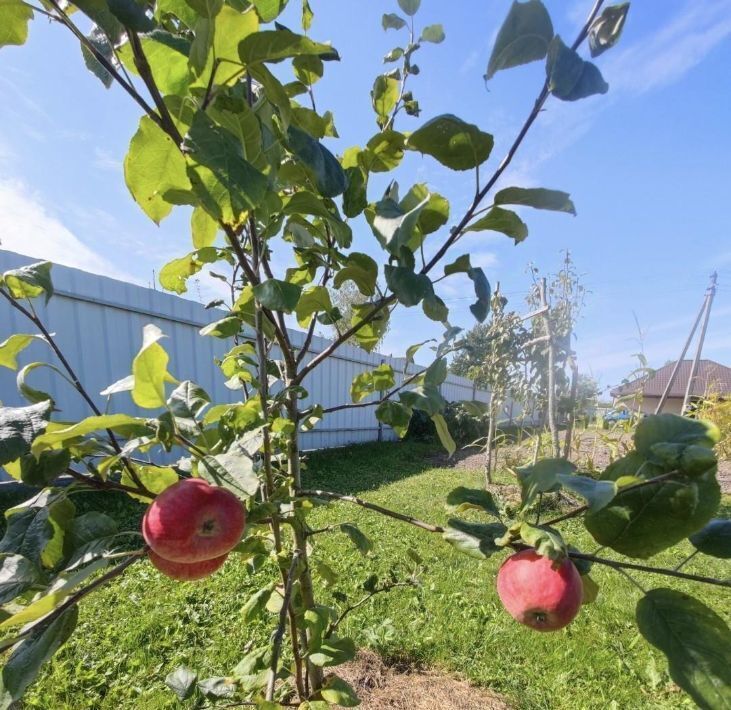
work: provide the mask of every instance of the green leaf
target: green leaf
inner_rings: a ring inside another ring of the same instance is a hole
[[[0,604],[4,604],[12,600],[39,580],[39,574],[35,565],[23,556],[15,554],[1,554],[0,559]]]
[[[421,4],[421,0],[398,0],[398,4],[401,9],[406,15],[411,16],[415,15],[419,9]]]
[[[45,488],[39,494],[23,505],[6,511],[7,527],[0,544],[0,552],[20,554],[39,567],[51,569],[57,566],[64,557],[64,542],[66,533],[71,527],[75,511],[75,506],[64,493]]]
[[[79,0],[73,4],[86,15],[103,30],[112,43],[117,43],[121,39],[124,32],[124,28],[117,18],[111,12],[107,3],[99,0]]]
[[[448,495],[446,501],[448,507],[451,512],[460,513],[470,509],[474,509],[481,510],[495,517],[500,517],[499,511],[490,492],[480,489],[471,489],[461,486],[452,490]]]
[[[447,276],[457,273],[467,273],[471,270],[470,255],[468,254],[464,254],[459,257],[452,263],[444,266],[444,275]]]
[[[198,687],[202,694],[208,699],[227,698],[232,697],[235,691],[235,682],[232,678],[226,677],[214,677],[198,681]],[[265,706],[261,710],[268,710]]]
[[[464,231],[481,231],[488,230],[500,232],[514,239],[515,244],[522,242],[528,235],[528,228],[516,213],[499,207],[493,207],[488,213],[467,227]]]
[[[178,482],[180,479],[174,469],[167,467],[160,467],[152,465],[148,466],[134,464],[135,469],[139,478],[146,489],[154,494],[162,493],[164,490]],[[124,485],[131,487],[136,487],[136,483],[125,466],[123,470],[120,482]],[[149,503],[149,496],[141,495],[129,492],[128,495],[146,504]]]
[[[211,19],[203,17],[197,19],[194,29],[195,35],[190,48],[189,60],[189,64],[197,76],[200,76],[206,66],[209,53],[213,45],[215,29],[215,22]]]
[[[589,512],[595,512],[607,506],[613,499],[617,492],[616,482],[603,480],[596,480],[585,476],[565,474],[557,474],[557,480],[561,485],[586,499],[589,505]]]
[[[210,336],[224,339],[232,337],[240,333],[242,327],[242,323],[239,317],[235,316],[228,316],[211,323],[200,329],[199,333],[203,336]]]
[[[495,44],[488,63],[486,79],[491,79],[497,71],[532,62],[544,58],[554,34],[553,26],[548,12],[540,0],[528,0],[528,2],[520,2],[514,1],[509,12],[498,33]]]
[[[717,518],[710,521],[706,526],[696,533],[690,536],[689,540],[696,549],[704,554],[719,558],[726,559],[731,558],[731,520]]]
[[[470,279],[473,281],[476,299],[476,302],[469,307],[471,312],[480,323],[484,322],[489,312],[490,306],[490,298],[491,292],[490,285],[481,267],[471,267],[467,272]]]
[[[376,392],[382,392],[395,386],[395,375],[391,365],[384,363],[373,370],[361,372],[354,377],[351,383],[350,390],[351,399],[355,403],[359,402]]]
[[[720,439],[720,433],[718,429],[713,423],[671,414],[661,414],[644,417],[639,423],[635,431],[634,440],[637,452],[647,457],[651,455],[653,445],[662,442],[703,446],[711,449]]]
[[[716,511],[720,501],[720,489],[714,468],[699,476],[682,476],[630,490],[620,491],[609,505],[595,513],[587,514],[584,520],[587,528],[597,542],[630,557],[647,558],[675,544],[704,526]]]
[[[179,149],[171,138],[148,117],[143,115],[138,129],[131,141],[129,149],[124,161],[125,181],[134,199],[146,214],[157,224],[171,212],[173,205],[164,199],[164,194],[169,190],[189,190],[191,185],[186,172],[186,161]]]
[[[621,35],[631,3],[627,2],[605,8],[600,16],[594,20],[589,30],[588,40],[592,58],[596,57],[615,45]]]
[[[529,188],[509,187],[501,190],[495,195],[494,204],[498,205],[503,204],[524,205],[538,209],[565,212],[576,215],[576,211],[568,193],[542,188]]]
[[[329,703],[333,705],[339,705],[343,707],[357,707],[360,703],[356,693],[348,683],[335,675],[331,675],[326,680],[320,692],[321,697]]]
[[[345,171],[347,186],[343,195],[343,211],[346,217],[353,218],[361,214],[368,204],[367,197],[367,187],[368,175],[358,166],[346,168]]]
[[[560,534],[556,531],[547,527],[536,526],[523,522],[520,527],[520,536],[525,543],[535,548],[537,553],[552,560],[557,561],[564,559],[567,554],[567,546]]]
[[[426,297],[433,294],[432,282],[426,274],[416,273],[410,268],[399,266],[385,265],[384,270],[387,285],[402,304],[408,307],[416,305]]]
[[[276,310],[290,313],[294,311],[296,307],[302,292],[302,287],[287,282],[276,279],[268,279],[254,287],[254,293],[257,299],[262,306],[271,310]]]
[[[378,122],[381,127],[385,125],[391,113],[397,104],[400,90],[400,83],[397,78],[384,74],[376,77],[371,92],[371,99],[373,108],[379,119]]]
[[[222,0],[186,0],[187,4],[196,11],[199,16],[209,19],[217,17],[222,8],[223,3]]]
[[[99,60],[96,55],[85,44],[81,44],[81,51],[87,69],[97,77],[106,88],[110,88],[114,80],[111,74]],[[95,48],[97,53],[107,59],[109,63],[114,64],[114,48],[104,31],[95,25],[87,37],[89,43]]]
[[[375,293],[375,286],[378,274],[378,266],[374,260],[367,254],[356,252],[351,252],[347,257],[342,268],[335,275],[333,284],[336,289],[340,288],[346,281],[351,280],[355,283],[361,293],[366,296],[373,296]]]
[[[31,450],[35,456],[39,456],[42,451],[54,448],[60,445],[67,445],[71,440],[79,438],[93,432],[108,429],[119,432],[126,438],[131,438],[149,432],[144,419],[134,417],[124,414],[105,415],[89,417],[73,425],[55,425],[44,433],[36,437],[32,444]]]
[[[416,204],[409,203],[408,208],[404,208],[401,204],[397,203],[390,189],[384,198],[366,211],[366,216],[379,243],[393,255],[402,258],[401,248],[411,243],[417,234],[417,229],[422,212],[427,207],[429,200],[428,195],[420,202]]]
[[[54,293],[53,285],[50,274],[52,266],[51,262],[38,262],[20,268],[7,271],[3,274],[0,282],[3,281],[13,297],[17,299],[33,298],[44,294],[46,304]]]
[[[393,29],[398,30],[406,26],[406,21],[398,15],[394,13],[387,13],[383,14],[381,23],[384,30]]]
[[[188,58],[190,51],[190,41],[162,30],[156,30],[148,34],[140,37],[140,42],[158,88],[163,95],[182,95],[186,92],[193,77],[188,67]],[[118,53],[125,67],[133,73],[139,75],[129,43],[125,43],[118,49]],[[134,2],[134,0],[122,0],[128,2]]]
[[[287,5],[288,0],[251,0],[262,22],[271,22],[279,16]]]
[[[252,622],[262,615],[272,594],[273,588],[270,584],[254,593],[250,596],[241,610],[242,623],[247,624]]]
[[[256,450],[261,443],[260,434],[250,432],[234,442],[226,453],[205,457],[202,461],[201,471],[207,479],[216,484],[229,489],[241,498],[249,498],[255,496],[259,488],[260,483],[254,468],[253,454],[249,449]],[[255,402],[260,411],[260,406],[256,400],[249,400]]]
[[[555,491],[559,489],[558,474],[570,475],[574,473],[576,466],[565,459],[549,458],[540,460],[535,464],[516,468],[515,471],[521,487],[521,497],[523,509],[527,508],[535,499],[539,493]]]
[[[411,410],[399,402],[390,400],[386,400],[379,405],[375,412],[376,417],[379,421],[392,427],[399,437],[403,438],[407,432],[411,416]]]
[[[348,638],[342,638],[332,635],[321,643],[316,650],[310,653],[308,657],[313,664],[320,667],[330,667],[339,665],[355,658],[356,648],[354,641]]]
[[[697,599],[676,590],[660,588],[651,590],[637,602],[636,617],[639,630],[646,640],[666,655],[671,679],[691,696],[698,706],[707,710],[716,710],[731,706],[731,632],[723,619]]]
[[[437,434],[442,445],[447,452],[450,458],[456,451],[456,445],[449,431],[447,423],[442,414],[438,413],[431,416],[431,418],[435,426]]]
[[[383,59],[383,63],[391,63],[399,60],[404,54],[404,50],[400,47],[396,47],[386,54]]]
[[[339,56],[331,45],[314,42],[306,36],[297,34],[283,28],[276,30],[263,30],[250,35],[239,43],[239,56],[242,63],[249,65],[264,62],[271,62],[304,55],[314,55],[326,60],[338,60]]]
[[[430,417],[441,412],[447,404],[437,387],[425,385],[413,388],[413,389],[400,392],[399,397],[403,404],[412,409],[418,409],[427,413]]]
[[[386,130],[378,133],[370,139],[366,145],[366,149],[359,154],[358,161],[362,168],[367,172],[387,172],[396,168],[402,162],[406,137],[400,132],[393,130]]]
[[[429,294],[422,302],[423,313],[430,319],[434,321],[443,323],[447,321],[449,314],[449,310],[443,300],[439,297],[433,294]]]
[[[306,32],[311,28],[312,22],[314,15],[308,0],[302,0],[301,25],[303,30]]]
[[[46,342],[45,337],[33,334],[13,334],[0,344],[0,366],[8,368],[12,370],[17,370],[18,366],[17,359],[17,355],[30,345],[34,339],[44,342]]]
[[[185,700],[191,696],[194,692],[197,679],[197,673],[186,666],[181,665],[165,677],[165,683],[175,694],[181,701]]]
[[[151,323],[143,328],[143,343],[140,350],[133,360],[132,371],[134,378],[134,387],[132,391],[132,399],[139,407],[152,409],[165,406],[167,400],[165,390],[165,383],[178,383],[167,370],[169,357],[158,341],[165,336],[159,328]]]
[[[3,668],[0,677],[0,706],[9,707],[12,702],[20,699],[29,685],[35,680],[41,668],[69,638],[76,626],[78,618],[78,606],[74,605],[49,624],[42,624],[15,647]]]
[[[136,32],[149,32],[155,28],[155,23],[145,12],[142,6],[133,0],[107,0],[108,7],[114,16],[127,28]]]
[[[353,307],[354,314],[351,320],[351,326],[359,328],[355,334],[355,338],[360,346],[369,353],[376,347],[383,337],[388,327],[389,315],[388,309],[382,307],[378,307],[370,303],[354,304]],[[371,314],[377,310],[376,315],[371,318]],[[363,324],[366,318],[369,318],[368,322]]]
[[[575,101],[596,94],[604,94],[608,92],[609,86],[604,80],[598,68],[593,64],[582,59],[577,52],[565,45],[558,35],[550,42],[546,68],[549,85],[549,89],[554,96],[565,101]]]
[[[267,178],[242,156],[241,144],[230,132],[214,124],[204,112],[200,111],[196,114],[184,144],[192,160],[204,169],[198,168],[192,172],[193,187],[208,213],[227,222],[236,222],[242,213],[259,205],[265,197],[267,188]]]
[[[302,55],[294,58],[292,64],[295,75],[297,79],[307,86],[312,86],[323,76],[324,70],[323,62],[318,56],[312,55]]]
[[[449,518],[447,529],[443,534],[443,539],[461,552],[479,559],[487,559],[493,554],[503,549],[495,544],[495,540],[505,534],[505,526],[500,523],[481,524],[464,521],[456,518]]]
[[[303,290],[296,305],[296,315],[299,326],[303,328],[307,327],[314,316],[318,312],[323,312],[328,313],[332,311],[333,307],[328,289],[323,286],[314,285]]]
[[[440,229],[449,220],[449,201],[438,193],[430,192],[426,184],[416,183],[411,188],[398,205],[406,213],[426,200],[425,204],[419,214],[413,236],[406,244],[414,253],[424,240],[425,236]]]
[[[197,249],[211,246],[214,242],[219,228],[218,222],[214,219],[201,207],[196,207],[193,211],[191,217],[191,230],[193,246]]]
[[[365,556],[371,552],[373,548],[373,544],[371,541],[356,525],[348,523],[343,523],[340,526],[340,531],[347,535],[362,555]]]
[[[292,153],[300,160],[313,176],[319,193],[326,197],[334,197],[343,193],[346,187],[346,181],[345,174],[340,164],[331,152],[318,141],[305,132],[295,126],[290,125],[287,131],[287,142]]]
[[[421,33],[420,41],[425,41],[433,43],[440,43],[446,39],[442,24],[434,24],[424,27]]]
[[[0,407],[0,465],[4,465],[28,453],[35,438],[45,430],[48,424],[48,418],[53,404],[47,400],[30,406],[17,408],[5,407]]]
[[[223,257],[218,250],[212,247],[204,247],[179,258],[174,259],[163,266],[159,274],[160,285],[166,290],[181,294],[187,292],[187,280],[201,270],[205,264],[213,263]]]
[[[16,461],[17,467],[17,476],[10,469],[10,464],[6,464],[6,468],[12,475],[28,485],[36,487],[45,487],[59,476],[65,473],[70,463],[70,452],[64,449],[42,451],[38,459],[32,454],[26,454]]]
[[[30,6],[19,0],[0,0],[0,47],[11,45],[22,45],[26,42],[28,35],[28,23],[33,17],[33,12]]]
[[[71,545],[77,554],[79,548],[102,539],[111,537],[118,532],[118,526],[115,520],[106,514],[95,511],[91,511],[75,518],[72,523],[71,532]]]
[[[408,137],[406,145],[408,149],[432,156],[448,168],[455,170],[468,170],[482,164],[489,156],[493,146],[493,136],[482,131],[475,125],[465,122],[452,114],[444,114],[428,121]]]
[[[167,402],[167,407],[174,416],[186,419],[195,419],[201,412],[211,401],[210,397],[203,388],[189,380],[180,383],[171,394]]]
[[[594,580],[587,574],[582,574],[581,576],[583,593],[582,600],[582,604],[589,604],[595,602],[598,597],[600,589]]]

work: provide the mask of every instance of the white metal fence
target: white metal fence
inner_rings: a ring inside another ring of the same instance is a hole
[[[230,342],[211,337],[199,337],[198,329],[223,316],[222,311],[208,310],[198,303],[168,294],[62,266],[56,265],[51,272],[56,293],[47,306],[37,305],[39,314],[86,387],[103,410],[108,404],[98,392],[130,373],[132,360],[141,345],[143,325],[155,323],[169,338],[162,343],[170,355],[170,372],[179,379],[190,379],[204,388],[215,402],[240,401],[242,393],[225,388],[223,377],[212,358],[222,356],[231,346]],[[345,345],[302,382],[309,393],[308,401],[330,407],[349,402],[350,383],[356,374],[376,367],[383,362],[391,364],[397,373],[397,384],[422,368],[411,363],[404,374],[404,359],[364,351],[354,346]],[[315,429],[303,435],[303,447],[309,449],[326,448],[379,439],[379,424],[374,414],[375,406],[336,411],[326,416]],[[75,420],[90,415],[87,406],[70,385],[47,368],[40,368],[29,375],[29,384],[52,395],[59,410],[56,416],[59,420]],[[449,401],[470,400],[489,401],[489,392],[475,388],[471,380],[450,374],[442,386],[442,395]],[[12,333],[32,331],[32,324],[3,300],[0,304],[0,343]],[[17,391],[14,371],[0,367],[0,402],[14,407],[24,403]],[[35,342],[21,355],[23,363],[41,360],[58,364],[49,348],[43,343]],[[33,262],[30,258],[0,249],[0,273]],[[109,412],[139,413],[127,392],[112,396]],[[328,339],[316,336],[312,340],[309,357],[313,357],[330,344]],[[294,345],[302,345],[304,338],[302,331],[289,330]],[[382,426],[382,439],[389,440],[397,438],[389,426]]]

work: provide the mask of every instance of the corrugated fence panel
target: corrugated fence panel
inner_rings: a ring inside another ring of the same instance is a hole
[[[56,293],[47,306],[35,304],[40,316],[88,391],[102,411],[108,404],[98,392],[130,373],[132,360],[140,347],[144,324],[154,323],[169,337],[162,343],[170,356],[170,371],[180,379],[190,379],[202,386],[216,403],[240,401],[241,393],[227,389],[213,359],[228,351],[230,343],[214,338],[199,337],[199,328],[223,316],[221,311],[207,310],[197,303],[168,294],[61,266],[55,265],[52,272]],[[326,408],[350,402],[350,382],[357,374],[387,361],[397,373],[397,385],[404,381],[404,359],[369,353],[350,345],[344,345],[302,382],[309,394],[302,404],[319,403]],[[397,437],[388,425],[380,428],[372,406],[337,411],[328,415],[314,430],[303,435],[303,447],[309,449],[326,448],[379,439],[392,440]],[[28,384],[52,394],[59,410],[58,419],[76,420],[89,415],[88,407],[71,386],[46,367],[29,374]],[[474,388],[471,380],[450,374],[442,386],[442,395],[449,401],[476,399],[485,402],[489,400],[489,392]],[[0,304],[0,343],[13,333],[32,332],[32,324],[3,300]],[[0,402],[16,407],[25,403],[17,392],[15,373],[6,368],[0,368]],[[22,355],[22,363],[45,361],[60,365],[48,346],[36,341]],[[32,263],[33,259],[0,249],[0,272]],[[110,411],[142,414],[126,393],[111,398]],[[313,358],[330,344],[329,340],[316,336],[312,341],[307,359]],[[304,343],[304,333],[290,329],[290,338],[295,346]],[[411,363],[405,372],[410,375],[423,368]]]

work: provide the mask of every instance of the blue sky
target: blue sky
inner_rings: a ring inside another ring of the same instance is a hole
[[[539,186],[570,191],[578,210],[578,217],[527,210],[523,214],[531,235],[518,247],[501,234],[473,233],[456,245],[450,256],[468,252],[520,311],[529,281],[525,266],[531,261],[545,272],[559,268],[562,250],[569,248],[590,292],[576,335],[581,369],[612,385],[635,366],[631,355],[639,349],[635,314],[644,334],[644,348],[653,366],[676,357],[702,299],[710,271],[719,271],[719,284],[704,355],[731,365],[731,218],[729,214],[731,147],[731,0],[665,0],[661,3],[634,1],[620,45],[596,60],[610,85],[609,94],[568,105],[552,99],[500,185]],[[85,69],[78,46],[66,31],[37,17],[27,46],[0,50],[0,246],[146,285],[167,259],[189,252],[188,216],[182,209],[156,228],[130,199],[120,165],[140,116],[134,103],[118,88],[107,91]],[[496,147],[483,173],[496,166],[528,112],[543,79],[541,63],[497,74],[486,88],[482,77],[497,29],[509,6],[508,0],[464,0],[449,4],[423,0],[416,26],[442,21],[448,38],[440,45],[426,45],[417,58],[422,73],[410,84],[424,111],[419,119],[402,116],[396,127],[409,131],[439,113],[454,113],[495,135]],[[377,131],[368,93],[385,53],[401,41],[400,34],[380,29],[380,14],[397,10],[396,0],[364,2],[310,0],[316,15],[311,36],[334,42],[343,61],[326,65],[326,78],[315,86],[318,110],[333,109],[341,139],[328,142],[334,152],[365,141]],[[404,190],[422,180],[451,200],[451,223],[458,221],[473,196],[473,174],[448,172],[427,156],[409,155],[395,175]],[[440,334],[440,327],[411,308],[395,318],[382,350],[398,356],[412,343]],[[439,284],[454,324],[470,328],[470,283],[462,276]],[[574,36],[591,1],[548,0],[556,29],[568,41]],[[355,248],[376,254],[375,239],[363,221],[355,222]],[[187,295],[207,301],[217,284],[203,281]],[[282,20],[296,28],[299,4],[293,0]],[[437,245],[444,232],[430,236],[427,248]],[[368,195],[376,200],[383,185],[377,182]]]

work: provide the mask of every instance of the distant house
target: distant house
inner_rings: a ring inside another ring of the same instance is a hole
[[[641,412],[649,414],[654,412],[666,387],[676,363],[672,362],[656,370],[653,374],[619,386],[610,391],[616,403],[620,400],[627,402],[629,407],[635,397],[641,401]],[[717,395],[724,398],[731,397],[731,369],[712,360],[703,359],[699,361],[696,373],[693,379],[691,391],[691,401],[698,400],[711,395]],[[667,400],[663,408],[663,412],[680,414],[685,393],[692,366],[692,360],[682,360],[677,374]]]

